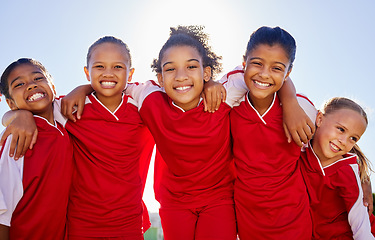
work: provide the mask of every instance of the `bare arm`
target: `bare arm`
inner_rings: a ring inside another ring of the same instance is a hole
[[[363,197],[364,207],[365,205],[368,209],[368,212],[370,216],[373,212],[373,199],[371,183],[369,176],[365,181],[361,183],[363,192]]]
[[[61,100],[61,113],[66,117],[74,122],[78,119],[80,119],[84,108],[85,100],[86,96],[92,92],[93,90],[90,84],[86,84],[88,85],[82,85],[77,87],[68,94],[63,98]],[[77,112],[77,119],[73,114],[76,110]]]
[[[12,141],[10,147],[9,156],[14,158],[16,161],[20,157],[24,156],[28,148],[32,149],[32,148],[36,141],[38,132],[32,113],[26,110],[16,110],[14,111],[9,111],[4,114],[2,122],[4,126],[8,126],[5,131],[0,140],[0,145],[3,145],[7,137],[11,134],[13,135]]]
[[[293,83],[289,77],[285,82],[281,89],[279,90],[278,95],[282,104],[283,108],[283,122],[284,130],[289,142],[293,139],[297,145],[301,146],[306,143],[311,139],[315,130],[315,125],[304,111],[299,105],[296,96],[296,91]]]
[[[202,93],[203,101],[204,99],[205,110],[212,113],[219,109],[221,103],[226,101],[226,91],[222,84],[214,81],[210,80],[204,84],[204,88]]]
[[[9,240],[9,227],[4,225],[0,224],[0,240]]]

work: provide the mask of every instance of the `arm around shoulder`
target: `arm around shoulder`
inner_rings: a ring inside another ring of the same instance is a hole
[[[9,240],[9,227],[4,225],[0,224],[0,240]]]
[[[37,135],[37,128],[32,113],[26,110],[16,110],[14,111],[9,111],[4,115],[3,120],[3,124],[7,127],[4,132],[1,138],[0,143],[2,145],[4,144],[5,140],[8,136],[12,134],[13,138],[12,137],[11,145],[9,153],[11,157],[14,156],[15,160],[24,155],[29,147],[31,150],[36,141]]]
[[[315,124],[306,113],[305,111],[299,103],[299,100],[297,100],[295,87],[290,78],[288,77],[281,89],[279,90],[278,95],[282,104],[283,110],[283,122],[284,130],[289,142],[293,139],[297,145],[301,146],[306,143],[311,139],[315,130]],[[312,103],[310,102],[310,106],[316,110]]]

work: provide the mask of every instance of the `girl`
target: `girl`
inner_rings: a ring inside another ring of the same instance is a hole
[[[204,112],[204,107],[200,97],[204,83],[210,80],[220,69],[219,57],[213,53],[207,43],[207,35],[203,32],[203,28],[197,26],[171,28],[171,34],[159,53],[159,58],[155,60],[152,66],[157,75],[158,81],[163,90],[152,84],[143,91],[135,87],[127,89],[138,102],[140,114],[154,137],[158,150],[155,169],[155,195],[161,206],[159,212],[161,219],[165,239],[184,239],[188,240],[199,239],[222,239],[228,240],[236,238],[236,229],[233,196],[233,182],[234,178],[229,125],[229,112],[231,108],[226,104],[222,104],[218,110],[212,114]]]
[[[283,110],[276,92],[282,87],[291,72],[296,50],[295,40],[289,33],[280,28],[261,27],[251,35],[244,57],[243,66],[225,75],[222,79],[230,97],[230,92],[238,81],[244,81],[249,90],[238,107],[234,107],[231,113],[231,129],[233,140],[233,151],[237,177],[234,188],[234,195],[239,236],[241,240],[256,239],[311,239],[311,222],[309,212],[308,197],[301,173],[299,164],[300,148],[297,144],[288,142],[284,134],[282,123]],[[304,110],[315,109],[304,98],[300,99],[308,107]],[[307,131],[311,128],[307,126]]]
[[[366,113],[358,104],[351,100],[346,98],[333,98],[326,103],[322,111],[317,114],[316,119],[316,131],[314,136],[301,156],[303,164],[302,170],[310,198],[310,204],[313,223],[313,239],[374,239],[371,233],[369,218],[366,208],[362,204],[363,195],[361,185],[361,177],[363,178],[368,175],[369,163],[356,144],[364,132],[368,123]]]
[[[71,185],[73,170],[73,153],[72,144],[67,132],[60,124],[56,123],[53,111],[53,105],[56,93],[51,77],[43,65],[34,59],[22,58],[9,65],[1,76],[0,91],[4,95],[9,106],[12,110],[21,109],[27,110],[36,124],[39,132],[39,138],[33,149],[26,152],[25,156],[16,162],[13,158],[9,157],[9,148],[12,136],[8,137],[6,143],[1,149],[0,168],[0,239],[26,239],[37,240],[41,239],[54,240],[65,240],[66,226],[66,219],[68,204],[69,192]]]

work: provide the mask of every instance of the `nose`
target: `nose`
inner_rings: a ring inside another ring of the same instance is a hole
[[[259,76],[263,78],[269,78],[270,77],[269,70],[268,69],[264,67],[265,68],[262,68],[259,72]]]
[[[112,77],[113,75],[113,73],[111,69],[109,68],[108,68],[104,71],[103,76],[108,77]]]
[[[31,90],[37,87],[37,84],[33,82],[32,82],[28,85],[27,90]]]
[[[348,141],[348,137],[346,135],[342,135],[342,137],[341,135],[339,139],[338,139],[340,143],[344,146],[346,146]]]
[[[175,79],[178,81],[183,81],[187,79],[188,77],[188,76],[185,69],[177,69],[176,71],[176,75]]]

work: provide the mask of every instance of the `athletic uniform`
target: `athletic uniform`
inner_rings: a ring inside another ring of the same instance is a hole
[[[279,99],[275,93],[273,101],[268,110],[261,116],[251,104],[247,93],[241,100],[240,105],[233,108],[230,115],[231,129],[233,140],[233,151],[237,177],[235,182],[234,195],[239,236],[241,240],[256,239],[311,239],[311,221],[309,211],[308,197],[302,176],[299,163],[300,149],[294,142],[288,143],[282,126],[283,122],[282,109]],[[240,67],[227,74],[220,80],[228,90],[233,88],[233,82],[244,82],[243,77],[244,73]]]
[[[81,119],[75,122],[68,121],[64,119],[59,119],[71,135],[73,141],[74,155],[77,170],[74,174],[68,212],[68,225],[69,237],[73,239],[81,239],[99,237],[114,237],[130,239],[143,239],[142,224],[142,215],[143,211],[142,196],[145,179],[141,179],[141,175],[145,178],[146,174],[142,174],[147,170],[154,144],[151,135],[141,119],[132,99],[124,95],[121,103],[113,113],[104,106],[93,93],[86,97],[85,107]],[[144,223],[149,226],[148,222]]]
[[[235,219],[233,201],[233,192],[234,168],[232,158],[229,119],[229,112],[231,108],[226,104],[221,104],[219,110],[214,113],[204,112],[203,101],[194,109],[186,111],[174,104],[172,100],[154,83],[150,81],[136,88],[136,84],[129,84],[127,91],[138,102],[140,115],[154,137],[158,151],[156,155],[155,166],[155,181],[154,186],[156,198],[161,206],[159,213],[161,218],[165,239],[236,239]]]
[[[0,175],[2,178],[0,183],[1,195],[10,201],[6,201],[7,208],[4,214],[8,215],[8,221],[4,222],[3,214],[0,217],[0,223],[9,226],[9,221],[11,216],[10,229],[10,239],[18,239],[39,240],[41,239],[52,240],[64,239],[66,231],[66,220],[69,192],[71,184],[73,169],[73,154],[72,145],[68,135],[64,128],[59,124],[52,125],[45,119],[38,116],[34,116],[38,131],[38,139],[32,150],[28,149],[25,155],[16,162],[9,156],[9,152],[11,137],[8,137],[4,146],[1,150],[1,158]],[[3,176],[14,176],[3,180]],[[2,201],[0,197],[0,206],[2,205]],[[9,196],[10,192],[15,195]]]
[[[367,208],[363,205],[363,194],[359,174],[359,167],[357,163],[356,155],[348,153],[341,159],[323,168],[310,144],[301,155],[302,163],[302,170],[310,198],[311,213],[313,221],[313,239],[363,239],[367,240],[371,239],[375,239],[372,235],[369,217],[367,212]]]

